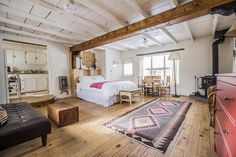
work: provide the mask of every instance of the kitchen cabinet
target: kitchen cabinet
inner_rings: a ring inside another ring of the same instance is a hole
[[[15,51],[14,54],[14,64],[19,64],[20,65],[25,64],[25,52],[23,51]]]
[[[14,50],[8,50],[6,51],[7,57],[7,65],[12,65],[14,62]]]
[[[23,51],[11,50],[7,50],[7,65],[11,65],[15,64],[20,65],[25,64],[25,52]]]
[[[47,64],[47,56],[45,52],[39,52],[41,53],[37,53],[36,56],[37,60],[36,58],[36,64],[44,65]]]
[[[27,64],[32,64],[43,65],[47,64],[47,56],[45,52],[26,52],[26,56]]]
[[[21,91],[23,92],[27,92],[36,91],[36,79],[34,78],[21,78]]]
[[[26,52],[26,63],[29,64],[35,64],[36,62],[36,58],[35,60],[36,56],[35,52]]]
[[[36,78],[36,88],[38,91],[47,90],[48,88],[48,78],[46,77],[42,77],[40,78]]]
[[[21,82],[21,92],[29,92],[40,91],[44,91],[48,90],[48,75],[46,74],[21,74],[19,75]]]

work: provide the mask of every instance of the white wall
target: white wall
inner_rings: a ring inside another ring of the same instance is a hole
[[[70,80],[69,57],[69,47],[67,47],[61,44],[55,43],[51,43],[49,44],[48,45],[48,54],[49,72],[49,87],[50,93],[59,98],[67,97],[70,96],[70,92],[68,96],[66,93],[61,94],[59,88],[59,81],[58,77],[61,76],[67,76],[68,78],[68,82],[70,85]]]
[[[119,51],[118,51],[111,49],[106,49],[106,66],[105,71],[106,69],[106,76],[105,74],[106,79],[111,80],[121,80],[123,77],[123,70],[122,53]],[[118,62],[117,67],[113,67],[113,61],[117,61]]]
[[[193,41],[190,40],[181,42],[177,44],[170,44],[159,47],[152,47],[148,49],[144,49],[128,51],[123,53],[123,60],[133,60],[134,66],[134,77],[124,77],[124,79],[128,79],[133,80],[137,83],[137,78],[139,75],[139,57],[136,56],[136,54],[155,52],[163,50],[168,50],[180,48],[185,48],[185,50],[181,52],[181,59],[179,62],[179,81],[178,90],[179,94],[184,95],[188,95],[192,93],[195,89],[194,78],[195,74],[198,77],[212,74],[212,45],[213,39],[210,35],[209,37],[200,38]],[[232,72],[232,66],[233,62],[232,57],[231,43],[230,39],[226,39],[225,43],[220,46],[219,53],[220,51],[219,67],[220,73]]]
[[[6,78],[7,80],[5,65],[6,67],[5,63],[6,65],[5,60],[5,55],[2,48],[2,42],[1,42],[2,40],[0,39],[0,104],[4,104],[7,103],[7,82]]]
[[[191,94],[194,90],[194,76],[202,76],[211,74],[211,47],[212,39],[211,37],[208,37],[204,38],[198,39],[194,41],[188,41],[180,42],[177,44],[173,44],[165,45],[161,47],[152,47],[148,49],[141,49],[137,51],[133,51],[125,52],[123,54],[123,58],[129,58],[133,57],[135,70],[134,68],[134,78],[133,76],[134,81],[137,81],[138,73],[139,75],[139,58],[135,56],[137,54],[154,52],[164,50],[169,50],[179,48],[185,48],[185,50],[181,52],[181,59],[179,62],[179,79],[180,81],[178,86],[178,90],[179,94],[183,95],[187,95]]]
[[[49,77],[49,85],[50,93],[58,98],[60,98],[67,97],[71,95],[71,91],[70,90],[69,94],[68,96],[66,93],[61,94],[59,90],[59,84],[58,77],[61,76],[67,76],[68,78],[68,82],[70,85],[69,62],[69,47],[59,43],[55,43],[48,41],[39,40],[31,38],[12,35],[0,34],[2,38],[2,39],[6,39],[11,40],[24,42],[37,44],[46,45],[48,50],[48,56],[47,54],[48,59]]]
[[[224,42],[224,43],[219,45],[219,73],[231,73],[233,70],[233,66],[232,68],[234,58],[233,57],[233,45],[232,38],[226,38]]]
[[[98,69],[101,69],[102,70],[102,74],[105,78],[106,76],[106,51],[104,50],[100,50],[97,49],[93,50],[95,54],[97,60],[96,64]]]

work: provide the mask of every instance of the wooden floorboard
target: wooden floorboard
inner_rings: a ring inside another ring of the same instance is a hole
[[[24,156],[29,157],[33,156],[44,157],[61,157],[65,156],[72,157],[137,157],[188,157],[215,157],[213,142],[213,137],[214,129],[209,126],[209,116],[208,105],[194,100],[188,97],[182,97],[178,99],[192,102],[192,106],[186,116],[186,118],[173,141],[169,146],[167,152],[164,154],[157,150],[149,147],[115,132],[103,126],[103,124],[143,104],[153,99],[152,97],[144,97],[143,102],[137,102],[130,106],[128,103],[118,104],[107,108],[75,98],[69,98],[58,100],[61,101],[65,101],[69,103],[78,105],[80,109],[80,121],[76,123],[60,128],[56,127],[53,123],[52,128],[52,132],[48,137],[48,143],[46,147],[41,147],[41,142],[40,138],[15,146],[0,152],[0,157],[7,157]],[[46,107],[35,108],[47,116]],[[170,99],[170,97],[166,97],[166,99]]]

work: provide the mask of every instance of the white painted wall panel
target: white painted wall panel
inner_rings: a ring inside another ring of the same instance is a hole
[[[7,103],[7,87],[6,74],[5,63],[6,65],[5,55],[2,48],[1,43],[1,38],[0,40],[0,104],[4,104]]]
[[[106,79],[111,80],[122,80],[123,76],[123,68],[122,53],[118,51],[111,49],[106,49]],[[113,61],[117,61],[118,62],[117,67],[113,67]]]

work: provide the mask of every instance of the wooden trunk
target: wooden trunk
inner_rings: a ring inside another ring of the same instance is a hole
[[[57,126],[62,127],[78,121],[79,121],[79,107],[75,105],[68,104],[64,102],[60,102],[62,103],[56,103],[52,104],[47,107],[48,118],[56,124]]]

